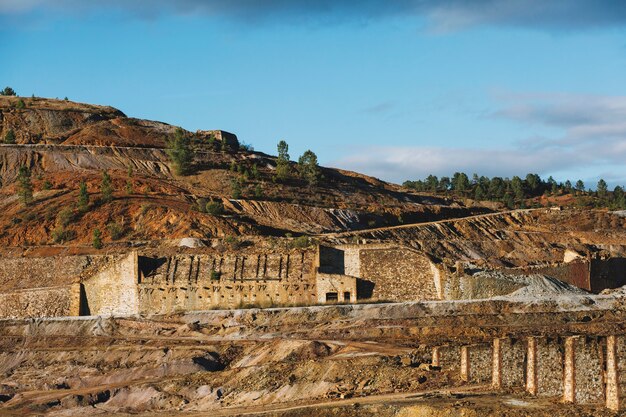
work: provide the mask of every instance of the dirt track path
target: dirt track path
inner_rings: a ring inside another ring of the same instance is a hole
[[[470,216],[426,222],[405,224],[399,225],[382,227],[378,228],[365,229],[343,232],[335,232],[315,235],[316,237],[323,238],[335,238],[339,237],[363,234],[389,231],[390,230],[407,229],[431,225],[451,223],[462,221],[468,221],[483,218],[495,217],[509,214],[520,213],[528,213],[540,210],[548,210],[545,208],[536,208],[532,209],[519,209],[500,212],[482,214]]]

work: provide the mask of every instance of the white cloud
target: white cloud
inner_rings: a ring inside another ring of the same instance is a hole
[[[333,162],[334,165],[366,173],[384,179],[396,182],[424,177],[430,174],[451,176],[455,171],[491,176],[503,176],[524,175],[530,172],[542,174],[565,172],[585,177],[591,169],[622,184],[626,177],[626,96],[610,96],[542,93],[538,94],[511,94],[498,97],[502,105],[492,116],[530,125],[557,128],[561,133],[551,137],[539,136],[528,138],[507,148],[490,149],[417,146],[413,147],[369,147]]]

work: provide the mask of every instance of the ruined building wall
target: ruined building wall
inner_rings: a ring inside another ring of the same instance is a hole
[[[305,304],[312,304],[317,301],[316,278],[314,273],[315,253],[311,251],[294,251],[287,253],[252,253],[248,254],[180,255],[164,258],[139,258],[139,283],[138,287],[139,311],[143,313],[165,313],[183,310],[202,310],[216,308],[232,308],[244,306],[263,306]]]
[[[595,293],[598,293],[607,288],[615,288],[626,285],[626,258],[616,257],[618,258],[602,259],[592,259],[589,268],[591,291]]]
[[[40,287],[53,287],[72,284],[78,280],[84,270],[97,263],[99,257],[85,256],[60,256],[58,257],[4,257],[0,259],[0,288],[4,291]]]
[[[43,317],[78,316],[80,309],[80,284],[72,284],[63,286],[43,288],[37,288],[25,290],[20,290],[4,293],[0,293],[0,318],[20,318]]]
[[[323,274],[330,274],[343,275],[357,278],[357,291],[359,299],[370,299],[397,301],[438,300],[441,296],[440,273],[429,259],[413,250],[407,248],[384,244],[372,244],[370,245],[338,245],[333,247],[319,246],[319,272]]]
[[[94,315],[121,314],[134,314],[139,313],[137,283],[138,285],[138,257],[135,251],[130,254],[97,273],[83,282],[85,294],[84,303],[81,309],[85,314]]]
[[[360,269],[360,278],[374,283],[372,297],[381,300],[407,301],[428,300],[435,300],[439,298],[431,263],[427,258],[415,252],[402,248],[392,248],[370,249],[364,248],[359,251]]]

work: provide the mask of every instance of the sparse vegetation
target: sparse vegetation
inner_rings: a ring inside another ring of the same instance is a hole
[[[97,228],[93,230],[92,237],[92,244],[95,249],[100,249],[104,246],[103,245],[101,238],[101,231]]]
[[[116,222],[111,222],[106,226],[112,240],[116,240],[120,239],[123,235],[124,233],[124,229],[122,225]]]
[[[74,213],[71,209],[66,207],[66,208],[62,209],[57,215],[56,222],[57,227],[65,228],[66,227],[71,223],[74,217]]]
[[[16,108],[19,109],[23,109],[27,106],[26,105],[23,99],[20,98],[17,102],[16,104]]]
[[[224,206],[222,202],[220,201],[210,201],[206,204],[205,209],[208,214],[210,214],[216,216],[222,215],[224,212]]]
[[[57,243],[64,243],[74,239],[76,237],[76,233],[75,231],[66,229],[62,227],[56,227],[52,232],[52,237],[54,242]]]
[[[174,170],[177,175],[187,175],[191,172],[193,159],[193,151],[191,147],[191,141],[189,137],[182,128],[177,128],[173,136],[168,140],[166,152],[172,161],[174,166]]]
[[[33,200],[33,188],[31,180],[31,172],[29,168],[25,166],[20,166],[18,173],[18,186],[17,193],[20,200],[26,207],[31,204]]]
[[[106,203],[111,201],[113,197],[112,195],[113,191],[111,177],[105,169],[102,173],[102,177],[100,187],[102,197],[102,201]]]
[[[45,190],[50,190],[52,187],[52,183],[50,181],[46,180],[45,180],[42,185],[42,189]]]
[[[4,143],[7,144],[15,144],[16,142],[16,137],[14,132],[13,129],[8,129],[8,130],[5,135],[4,139]]]
[[[235,179],[231,180],[231,197],[234,199],[241,199],[242,197],[242,189],[241,185],[239,181]]]

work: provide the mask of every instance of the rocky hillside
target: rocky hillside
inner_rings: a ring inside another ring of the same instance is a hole
[[[6,141],[0,147],[0,245],[7,247],[45,246],[59,244],[86,248],[91,246],[93,231],[98,229],[106,246],[125,246],[131,242],[156,241],[186,237],[235,239],[239,236],[293,236],[346,231],[472,215],[491,211],[484,206],[408,192],[398,186],[356,173],[337,169],[321,168],[322,179],[316,186],[310,186],[298,177],[293,163],[291,178],[285,181],[275,181],[276,157],[238,147],[235,136],[219,131],[184,132],[192,138],[194,156],[192,172],[186,176],[176,176],[165,148],[176,127],[164,123],[130,118],[115,108],[38,98],[0,97],[0,137]],[[30,169],[34,199],[26,206],[18,197],[20,186],[17,179],[20,166]],[[113,194],[111,199],[102,199],[101,184],[104,170],[111,176]],[[88,206],[78,210],[80,182],[85,182],[89,196]],[[205,206],[212,200],[219,209],[208,213]]]

